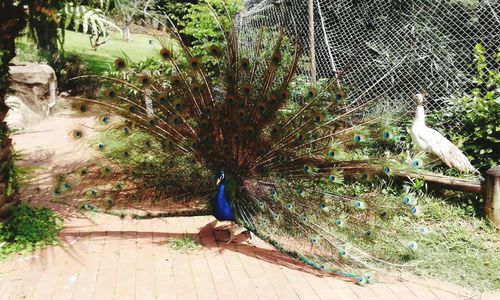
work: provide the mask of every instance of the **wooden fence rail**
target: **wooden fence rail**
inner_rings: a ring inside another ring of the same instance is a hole
[[[450,176],[435,175],[429,174],[421,174],[412,172],[402,171],[396,172],[395,176],[408,178],[408,177],[420,179],[430,183],[441,185],[448,189],[464,191],[480,194],[485,198],[485,215],[492,223],[499,227],[500,227],[500,167],[494,167],[486,171],[486,179],[482,183],[481,181],[458,178]]]

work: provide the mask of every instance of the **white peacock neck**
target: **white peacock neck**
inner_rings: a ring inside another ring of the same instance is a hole
[[[420,124],[425,125],[425,112],[423,104],[418,104],[417,107],[416,111],[415,116],[414,124]]]

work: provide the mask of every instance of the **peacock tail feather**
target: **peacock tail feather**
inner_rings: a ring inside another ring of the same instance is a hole
[[[180,210],[211,211],[217,189],[215,181],[221,171],[227,173],[225,191],[235,215],[235,220],[283,252],[319,270],[355,277],[362,284],[373,280],[372,275],[364,272],[389,267],[401,268],[409,260],[419,256],[418,244],[429,233],[425,226],[416,226],[424,208],[419,205],[419,195],[409,190],[401,194],[387,193],[386,187],[394,183],[398,174],[426,172],[427,158],[417,153],[407,154],[394,151],[403,131],[382,115],[361,113],[375,104],[382,95],[372,95],[369,89],[356,99],[349,99],[347,87],[343,86],[341,78],[304,85],[302,77],[296,75],[304,63],[301,46],[291,34],[283,31],[273,32],[263,29],[256,36],[252,50],[242,50],[238,45],[238,33],[232,29],[224,31],[224,43],[208,47],[206,57],[194,57],[180,38],[161,49],[155,71],[136,71],[125,56],[114,61],[115,70],[107,76],[99,76],[103,87],[95,99],[77,98],[71,106],[79,114],[98,114],[100,135],[96,140],[86,140],[86,131],[77,127],[71,134],[72,138],[85,141],[92,148],[103,153],[106,158],[62,172],[54,180],[54,197],[72,197],[80,199],[83,209],[109,211],[116,207],[136,207],[149,203],[162,203],[164,210]],[[209,77],[203,68],[207,58],[218,63],[217,78]],[[389,235],[398,235],[398,239],[387,239]],[[177,32],[172,29],[171,36],[178,37]]]

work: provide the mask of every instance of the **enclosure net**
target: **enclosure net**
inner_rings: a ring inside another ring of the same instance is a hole
[[[474,69],[472,65],[474,45],[481,42],[487,50],[486,55],[490,62],[500,45],[500,1],[494,0],[338,0],[312,0],[313,18],[309,17],[309,0],[246,0],[244,9],[237,18],[241,48],[250,47],[252,34],[260,29],[278,30],[282,28],[298,37],[308,61],[299,71],[302,76],[319,78],[330,78],[341,76],[342,81],[350,89],[350,101],[363,101],[380,95],[388,106],[412,113],[415,106],[413,95],[422,90],[428,93],[427,109],[446,111],[452,96],[461,94],[468,89]],[[311,47],[316,57],[316,75],[311,69]],[[314,29],[310,31],[309,22],[313,22]],[[314,44],[310,41],[314,31]],[[359,95],[368,89],[369,94]],[[453,125],[455,120],[450,120]]]

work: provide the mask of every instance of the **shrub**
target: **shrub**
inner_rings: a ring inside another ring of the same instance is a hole
[[[468,155],[473,156],[473,164],[485,168],[500,164],[500,153],[497,148],[499,143],[500,127],[498,120],[500,120],[500,70],[493,67],[495,63],[500,63],[500,48],[496,54],[494,61],[486,61],[485,48],[478,43],[474,49],[475,59],[476,75],[472,78],[475,85],[470,94],[466,95],[458,100],[467,112],[462,117],[462,121],[465,125],[463,131],[468,138],[464,143],[464,149]]]
[[[500,130],[500,126],[498,122],[500,119],[500,72],[498,68],[500,61],[500,48],[492,60],[486,58],[486,50],[481,44],[477,44],[474,49],[474,62],[475,74],[472,78],[473,84],[469,92],[461,97],[452,98],[450,103],[445,110],[430,115],[428,121],[435,128],[451,127],[449,120],[459,120],[463,125],[450,137],[454,143],[459,145],[470,159],[473,165],[483,171],[500,163],[500,153],[497,149],[500,142],[499,136]]]
[[[6,242],[15,245],[15,249],[18,251],[31,248],[38,246],[55,243],[57,240],[57,236],[62,228],[63,220],[59,217],[51,210],[47,208],[36,208],[30,207],[25,204],[21,204],[12,208],[11,214],[4,222],[0,229],[0,241]]]
[[[210,46],[215,45],[223,46],[223,33],[220,29],[219,24],[212,14],[210,6],[207,3],[200,1],[200,3],[187,3],[184,6],[179,3],[173,3],[168,6],[169,10],[173,12],[173,21],[177,23],[184,41],[188,44],[194,56],[204,56],[202,61],[205,65],[205,69],[211,78],[215,78],[219,75],[217,72],[221,66],[219,61],[215,58],[208,56]],[[242,1],[216,0],[209,2],[219,17],[220,25],[226,29],[230,28],[233,22],[232,18],[241,8]]]
[[[58,89],[62,91],[71,91],[71,94],[90,94],[94,91],[94,86],[91,79],[87,78],[73,79],[73,78],[90,74],[88,65],[80,54],[75,52],[58,52],[47,56],[47,62],[54,70],[56,74],[58,82]]]

